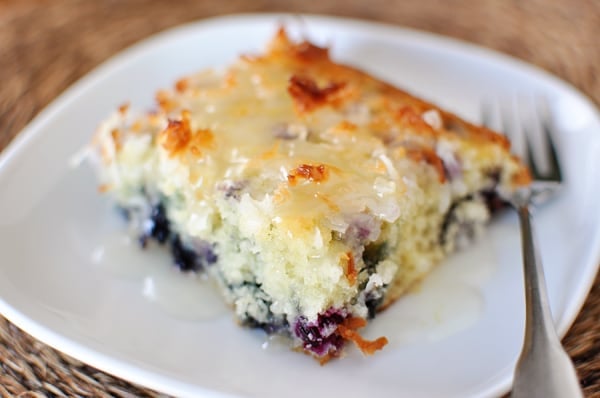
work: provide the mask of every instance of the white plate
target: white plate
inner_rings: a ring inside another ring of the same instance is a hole
[[[97,124],[126,99],[136,107],[149,107],[156,89],[170,85],[178,76],[208,66],[226,65],[239,54],[261,50],[280,21],[288,21],[294,30],[301,29],[316,42],[332,44],[334,58],[362,68],[436,102],[465,117],[477,121],[478,101],[489,94],[534,93],[548,97],[560,129],[560,154],[565,165],[566,189],[561,198],[539,211],[536,223],[545,265],[551,304],[559,333],[563,336],[579,311],[597,270],[600,241],[599,161],[600,157],[600,122],[598,113],[587,99],[566,84],[540,70],[487,50],[428,34],[372,23],[320,17],[305,17],[302,24],[295,17],[276,15],[248,15],[219,18],[191,24],[157,35],[123,52],[81,80],[57,99],[29,125],[0,158],[0,312],[38,339],[105,371],[164,392],[182,396],[206,396],[317,397],[324,396],[365,397],[440,397],[495,396],[507,391],[522,339],[524,312],[517,223],[510,213],[495,221],[485,239],[439,268],[433,279],[439,288],[425,288],[395,305],[395,310],[385,313],[368,328],[369,336],[388,331],[393,317],[399,317],[392,345],[369,359],[352,352],[349,357],[322,367],[306,356],[283,350],[262,350],[262,334],[237,327],[229,316],[201,322],[180,321],[143,299],[139,281],[118,278],[94,266],[89,257],[101,236],[118,227],[105,199],[97,195],[95,179],[90,168],[70,169],[67,160],[88,141]]]

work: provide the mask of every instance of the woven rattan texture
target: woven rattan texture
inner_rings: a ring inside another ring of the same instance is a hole
[[[527,1],[509,0],[436,0],[403,1],[380,0],[321,0],[313,2],[305,0],[236,0],[224,1],[192,0],[170,1],[134,0],[0,0],[0,151],[4,148],[38,112],[77,79],[118,51],[153,33],[186,22],[223,14],[243,12],[283,11],[329,14],[374,20],[430,31],[483,45],[515,56],[546,69],[571,83],[599,104],[600,96],[600,2],[592,0],[531,0]],[[0,396],[40,397],[45,396],[158,396],[153,392],[130,384],[85,365],[62,354],[35,340],[0,316]],[[600,398],[600,279],[597,279],[582,311],[563,342],[574,360],[587,396]]]

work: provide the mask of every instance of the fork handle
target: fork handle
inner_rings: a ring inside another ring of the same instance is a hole
[[[559,398],[569,397],[584,397],[572,362],[562,346],[555,330],[549,307],[543,270],[534,237],[530,207],[527,200],[516,206],[520,220],[524,273],[526,308],[526,315],[524,345],[515,371],[512,398],[529,397]]]

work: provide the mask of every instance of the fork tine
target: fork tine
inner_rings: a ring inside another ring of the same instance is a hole
[[[537,161],[533,148],[534,146],[528,143],[527,148],[526,147],[529,161],[527,162],[527,166],[531,173],[534,179],[535,180],[539,180],[542,173],[539,168],[539,161]]]
[[[562,175],[559,161],[555,141],[553,135],[553,129],[549,126],[550,121],[548,117],[546,117],[543,126],[546,138],[547,138],[547,146],[549,155],[548,159],[550,163],[550,169],[547,174],[546,179],[559,182],[562,181]]]
[[[528,96],[522,100],[522,111],[523,115],[522,119],[526,126],[526,148],[528,155],[528,160],[527,164],[535,179],[539,179],[539,176],[546,174],[549,170],[551,166],[548,160],[549,154],[547,149],[548,141],[544,124],[545,117],[541,112],[537,99],[533,96]]]
[[[502,122],[500,114],[498,107],[498,101],[491,100],[486,98],[480,102],[481,106],[480,113],[481,111],[481,124],[493,130],[498,131],[502,131]]]
[[[529,153],[529,160],[528,164],[535,179],[543,181],[561,181],[560,167],[553,135],[553,130],[551,126],[551,121],[548,112],[547,104],[545,100],[541,100],[531,97],[530,100],[530,116],[531,118],[527,133],[527,149]]]
[[[481,116],[480,124],[489,128],[491,128],[491,104],[490,102],[486,97],[479,102],[480,106],[479,113],[480,111],[480,118]]]
[[[527,132],[523,122],[523,117],[524,111],[520,105],[521,103],[516,95],[512,95],[510,101],[499,101],[497,108],[499,109],[500,117],[500,125],[498,131],[502,132],[511,142],[511,152],[520,157],[523,162],[527,164],[530,163],[531,156],[528,151]]]
[[[552,125],[548,104],[544,98],[541,102],[533,96],[518,98],[512,95],[512,99],[509,103],[500,100],[488,99],[481,101],[480,115],[482,124],[497,131],[503,131],[513,144],[512,151],[515,155],[520,156],[523,162],[529,166],[535,181],[531,185],[529,200],[536,205],[541,205],[546,203],[561,191],[561,174]],[[544,105],[544,110],[540,109],[540,105]]]
[[[503,134],[511,141],[511,151],[520,158],[529,167],[535,180],[542,181],[553,181],[560,182],[562,178],[547,101],[533,96],[520,96],[512,95],[510,101],[496,101],[487,99],[481,102],[481,111],[482,124]]]

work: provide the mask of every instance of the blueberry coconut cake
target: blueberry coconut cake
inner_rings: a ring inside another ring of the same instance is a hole
[[[509,151],[509,141],[484,127],[478,127],[353,68],[332,62],[327,51],[308,42],[292,42],[281,28],[263,55],[243,56],[225,71],[203,71],[177,81],[172,89],[157,92],[157,107],[147,113],[136,113],[123,106],[99,127],[92,144],[93,160],[98,170],[101,191],[113,198],[140,237],[141,247],[151,238],[170,248],[176,266],[186,272],[203,272],[213,278],[241,324],[290,337],[295,346],[322,361],[341,355],[346,342],[352,342],[368,355],[386,345],[385,337],[370,341],[360,336],[359,328],[431,271],[443,258],[479,234],[499,199],[531,180],[528,172]]]

